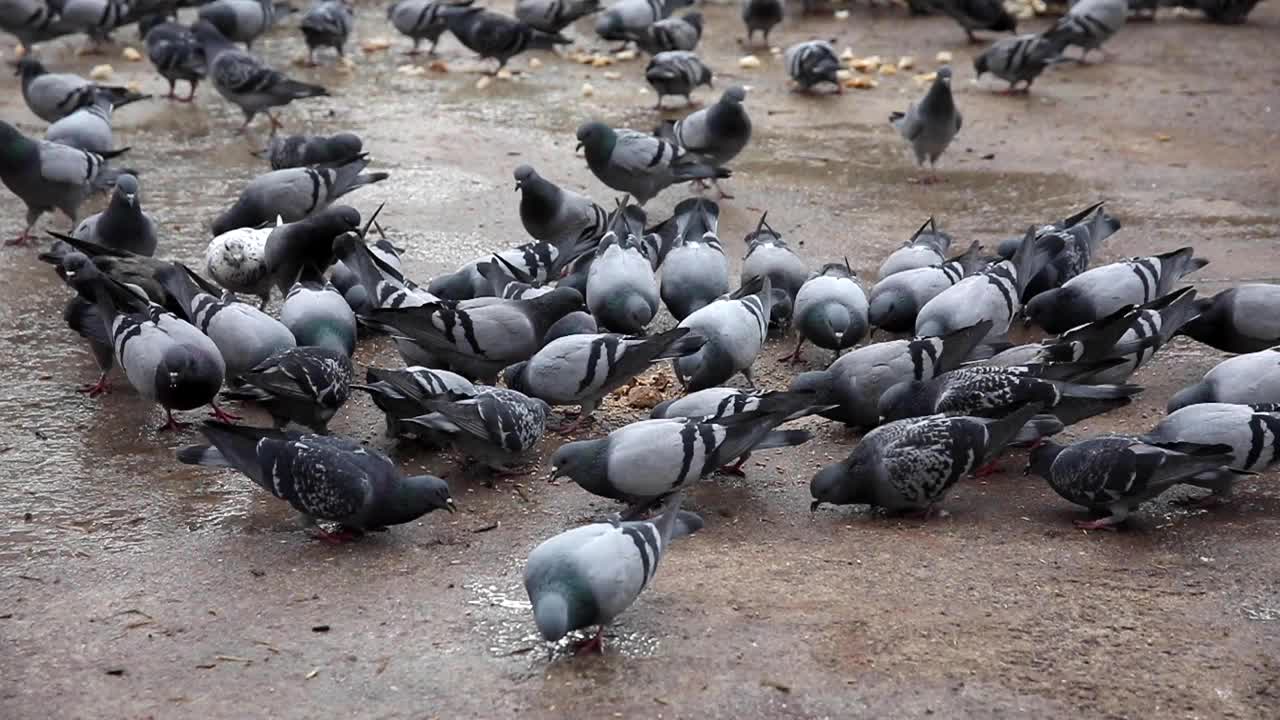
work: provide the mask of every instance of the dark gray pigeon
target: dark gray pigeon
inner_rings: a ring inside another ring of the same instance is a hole
[[[691,51],[695,49],[702,35],[703,17],[700,12],[688,12],[681,16],[665,18],[648,25],[641,30],[632,34],[631,38],[641,50],[651,55],[655,55],[666,51]]]
[[[349,397],[353,370],[349,355],[342,351],[319,347],[299,346],[280,351],[239,377],[246,386],[224,392],[225,398],[254,401],[269,412],[276,427],[282,430],[291,422],[307,427],[316,432],[326,434],[328,423]]]
[[[528,452],[534,448],[544,433],[550,408],[546,402],[511,389],[499,388],[477,388],[473,396],[460,398],[452,397],[424,401],[429,413],[401,421],[405,424],[448,435],[458,449],[499,475],[520,474],[519,465]]]
[[[870,325],[891,332],[910,332],[915,326],[918,313],[929,301],[967,276],[981,269],[985,262],[980,254],[981,246],[975,240],[966,252],[949,261],[937,265],[915,268],[893,273],[885,277],[872,288],[868,300],[868,316]]]
[[[702,85],[712,86],[713,72],[693,51],[666,51],[654,55],[645,69],[645,78],[658,95],[655,107],[660,110],[664,96],[684,96],[687,104],[692,104],[691,94],[693,90]]]
[[[114,350],[112,345],[110,328],[92,296],[78,293],[64,306],[63,319],[67,326],[83,338],[91,350],[100,373],[97,382],[78,387],[76,391],[87,394],[91,398],[110,392],[109,374],[115,366]],[[67,251],[55,256],[42,255],[41,259],[53,263],[60,277],[71,287],[75,269],[84,267],[92,262],[87,256],[77,251]]]
[[[1250,13],[1261,0],[1162,0],[1158,4],[1201,11],[1207,20],[1214,23],[1231,25],[1244,23]]]
[[[449,6],[440,11],[449,29],[463,45],[475,52],[483,59],[493,58],[499,62],[491,74],[495,74],[504,67],[511,58],[528,50],[550,50],[559,45],[569,45],[572,41],[562,35],[545,33],[512,17],[478,7]]]
[[[366,382],[362,384],[352,383],[349,387],[368,393],[376,406],[384,412],[386,423],[386,436],[392,437],[419,436],[407,426],[402,421],[430,413],[430,409],[425,404],[429,400],[469,397],[477,394],[477,388],[469,381],[459,375],[445,370],[431,369],[419,366],[411,366],[401,369],[388,369],[369,367],[366,373]]]
[[[147,29],[144,40],[148,58],[159,74],[169,82],[169,94],[165,97],[182,102],[192,102],[199,82],[205,78],[207,71],[204,50],[190,28],[175,22],[163,22]],[[176,83],[179,79],[188,82],[191,89],[185,98],[179,98],[176,94]]]
[[[276,22],[276,9],[274,0],[214,0],[201,6],[198,13],[199,21],[207,23],[230,41],[243,43],[250,49],[254,41],[265,34]]]
[[[581,18],[600,11],[601,7],[599,0],[517,0],[514,11],[516,18],[533,28],[549,34],[557,34]]]
[[[514,172],[516,190],[521,192],[519,212],[524,229],[535,239],[559,246],[567,242],[574,243],[603,236],[607,229],[608,213],[588,197],[561,187],[542,177],[530,165],[520,165]]]
[[[303,14],[299,26],[308,49],[308,64],[315,66],[314,53],[317,48],[329,47],[335,49],[340,58],[345,57],[344,51],[346,43],[354,23],[353,7],[344,0],[319,0]]]
[[[448,28],[445,9],[454,6],[470,6],[475,0],[399,0],[388,7],[387,16],[395,29],[413,40],[413,48],[404,54],[411,55],[418,55],[421,41],[425,39],[431,43],[428,53],[434,56],[436,45],[440,37]]]
[[[764,46],[769,47],[768,36],[773,27],[781,23],[784,17],[784,3],[780,0],[745,0],[742,4],[741,15],[747,30],[746,45],[751,46],[753,36],[756,31],[762,31]]]
[[[1073,327],[1099,319],[1127,305],[1142,305],[1170,293],[1175,285],[1186,275],[1202,268],[1208,264],[1207,260],[1195,258],[1191,246],[1154,256],[1135,258],[1090,269],[1068,280],[1063,286],[1040,293],[1027,302],[1024,313],[1030,320],[1050,333],[1061,333]]]
[[[584,234],[575,240],[565,240],[563,245],[541,242],[527,243],[469,261],[453,273],[436,277],[426,286],[429,292],[443,299],[459,301],[482,297],[492,292],[491,283],[479,273],[479,265],[497,258],[504,268],[521,275],[521,281],[531,284],[544,284],[561,277],[566,266],[575,260],[589,255],[593,256],[600,238]],[[580,293],[585,291],[585,271],[582,288],[578,288]]]
[[[37,116],[49,123],[53,123],[92,101],[96,93],[100,91],[107,93],[116,108],[150,96],[131,91],[122,86],[102,86],[71,73],[51,73],[35,57],[23,57],[16,62],[16,74],[21,76],[22,95],[29,109]]]
[[[928,0],[934,10],[953,19],[965,30],[969,43],[977,43],[982,42],[974,34],[974,30],[987,30],[995,32],[1016,32],[1016,18],[1005,8],[1000,0]]]
[[[1280,284],[1248,283],[1223,291],[1212,297],[1196,300],[1197,316],[1181,328],[1182,334],[1222,351],[1234,353],[1249,353],[1280,345]]]
[[[89,102],[51,124],[46,132],[45,139],[51,142],[59,143],[90,152],[110,155],[116,151],[113,141],[112,122],[113,104],[108,91],[99,88]]]
[[[947,253],[953,240],[951,236],[937,229],[934,218],[930,216],[903,246],[894,251],[881,265],[878,276],[882,280],[894,274],[908,270],[941,265],[946,261]]]
[[[346,353],[349,357],[354,351],[358,325],[355,316],[343,297],[332,284],[327,282],[313,269],[308,269],[288,292],[280,311],[281,321],[295,337],[298,345],[316,346]]]
[[[1206,445],[1224,444],[1230,447],[1231,461],[1221,468],[1200,473],[1186,482],[1212,490],[1212,500],[1230,498],[1236,481],[1242,473],[1261,472],[1280,461],[1280,403],[1247,405],[1226,403],[1201,403],[1177,410],[1160,421],[1152,430],[1140,437],[1143,441],[1157,445],[1184,442]]]
[[[669,17],[675,9],[692,5],[694,0],[619,0],[602,11],[596,21],[595,33],[604,40],[623,42],[624,46],[638,33],[648,26],[662,19]]]
[[[565,531],[539,544],[530,554],[525,568],[524,582],[539,633],[550,643],[559,640],[572,631],[598,624],[596,635],[577,646],[577,653],[602,652],[605,627],[632,605],[653,578],[670,540],[698,531],[703,521],[696,515],[678,510],[681,497],[677,495],[657,519],[641,521],[595,523]]]
[[[48,251],[37,256],[40,260],[55,265],[59,264],[63,256],[74,250],[89,257],[101,273],[122,285],[133,286],[146,295],[147,299],[179,317],[185,316],[186,312],[181,301],[166,290],[158,279],[173,263],[121,250],[108,248],[88,241],[82,241],[72,236],[50,231],[46,232],[56,239]]]
[[[72,23],[63,21],[57,8],[44,0],[9,0],[0,9],[0,29],[15,36],[21,48],[29,54],[37,43],[80,32]]]
[[[553,324],[545,334],[543,347],[563,337],[582,334],[596,334],[600,331],[594,316],[586,312],[576,311],[567,314]]]
[[[709,164],[700,157],[684,151],[672,143],[647,134],[624,128],[616,130],[597,120],[580,125],[576,134],[591,171],[606,186],[633,196],[640,205],[644,205],[664,189],[675,183],[726,178],[731,174],[729,170]]]
[[[1049,65],[1053,64],[1060,51],[1054,45],[1037,32],[997,40],[974,59],[975,77],[979,78],[984,74],[989,73],[1009,83],[1004,94],[1028,93],[1032,84]],[[1016,88],[1019,83],[1025,83],[1021,89]]]
[[[767,212],[762,214],[756,229],[744,237],[747,248],[739,281],[744,285],[757,278],[768,277],[774,294],[781,293],[787,298],[786,307],[774,300],[769,321],[776,325],[783,325],[790,321],[797,293],[810,276],[809,268],[777,231],[766,222]]]
[[[212,233],[218,235],[237,228],[258,227],[268,223],[275,225],[278,218],[287,224],[318,214],[339,198],[357,189],[387,179],[387,173],[362,173],[368,163],[367,156],[362,155],[339,167],[311,167],[277,170],[257,176],[247,184],[232,207],[220,214],[212,223]]]
[[[1059,18],[1053,26],[1042,33],[1043,38],[1053,46],[1059,54],[1068,47],[1075,46],[1083,50],[1078,62],[1083,63],[1089,52],[1095,49],[1101,50],[1101,46],[1123,26],[1128,16],[1128,0],[1080,0],[1070,6],[1066,14]]]
[[[321,520],[338,523],[338,532],[323,532],[319,538],[335,542],[353,539],[366,531],[382,530],[388,526],[409,523],[438,508],[454,513],[454,505],[446,482],[431,475],[405,477],[385,454],[349,438],[305,434],[208,422],[199,428],[211,444],[181,448],[176,457],[184,464],[234,468],[274,495],[290,503],[310,523]]]
[[[736,157],[750,142],[752,126],[750,118],[743,104],[747,93],[743,86],[736,85],[728,88],[717,102],[708,107],[691,113],[684,118],[659,129],[659,133],[685,150],[705,158],[711,165],[724,166]],[[732,197],[721,191],[721,197]]]
[[[1059,287],[1088,269],[1092,259],[1100,249],[1104,241],[1121,228],[1120,222],[1103,208],[1104,202],[1098,202],[1058,223],[1054,223],[1040,228],[1036,232],[1036,242],[1053,248],[1049,258],[1042,269],[1029,281],[1023,295],[1024,302],[1044,291]],[[1021,238],[1010,238],[1000,243],[998,251],[1002,257],[1012,258],[1021,242]]]
[[[658,261],[652,256],[650,246],[639,236],[626,218],[628,214],[638,217],[638,226],[643,232],[644,216],[637,206],[624,208],[620,206],[611,220],[609,230],[600,241],[588,275],[586,301],[588,309],[602,326],[611,330],[631,334],[641,334],[657,313],[659,300],[658,284],[654,272]]]
[[[868,327],[868,305],[866,297],[846,259],[843,263],[831,263],[824,265],[816,275],[805,282],[796,295],[794,314],[794,322],[798,336],[796,348],[790,357],[793,363],[799,361],[801,349],[805,339],[824,349],[834,350],[837,356],[845,349],[852,347],[866,334]]]
[[[796,83],[796,88],[802,92],[812,92],[815,87],[822,84],[832,84],[837,94],[843,93],[843,87],[837,74],[841,66],[835,51],[830,43],[820,40],[811,40],[792,45],[786,49],[783,58],[788,76]]]
[[[151,217],[140,209],[139,184],[133,175],[124,173],[117,178],[110,203],[104,211],[88,217],[77,226],[73,234],[76,238],[95,243],[104,247],[132,252],[140,255],[153,256],[158,242],[155,224]]]
[[[1111,435],[1082,440],[1066,447],[1048,440],[1032,448],[1026,472],[1044,478],[1061,497],[1096,513],[1108,513],[1105,517],[1091,521],[1077,520],[1075,526],[1085,529],[1113,529],[1142,503],[1156,497],[1175,484],[1189,481],[1201,473],[1218,469],[1232,462],[1232,446],[1224,444],[1206,445],[1186,442],[1154,443],[1133,436]]]
[[[650,231],[657,234],[664,246],[670,246],[662,263],[660,294],[664,304],[675,319],[680,322],[694,312],[729,293],[728,262],[717,234],[718,230],[719,207],[712,201],[700,198],[689,198],[676,205],[672,217]]]
[[[330,136],[296,135],[286,135],[277,134],[272,136],[264,153],[269,161],[272,170],[318,166],[326,168],[337,168],[362,159],[362,139],[349,131]]]
[[[905,112],[895,112],[890,115],[890,122],[910,145],[918,167],[923,167],[927,160],[931,171],[921,182],[937,182],[936,162],[962,127],[962,116],[955,105],[950,86],[952,74],[949,67],[945,66],[936,70],[936,76],[929,90],[919,103],[911,103]]]
[[[1202,403],[1237,403],[1241,404],[1280,403],[1280,346],[1237,356],[1222,361],[1206,373],[1201,381],[1184,388],[1173,395],[1167,406],[1168,412],[1172,413],[1182,408]]]
[[[767,275],[742,286],[735,293],[711,303],[692,313],[679,323],[679,327],[688,328],[703,337],[705,342],[698,352],[673,360],[674,374],[690,393],[724,383],[740,372],[754,388],[751,367],[762,349],[767,336],[772,297],[770,280]]]

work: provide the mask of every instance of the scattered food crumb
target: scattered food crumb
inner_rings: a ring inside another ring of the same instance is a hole
[[[761,65],[759,58],[753,55],[741,57],[738,61],[739,67],[745,69],[752,69],[759,68]]]
[[[122,56],[126,61],[133,62],[139,62],[142,58],[141,52],[132,47],[126,46],[122,51]]]
[[[369,38],[361,43],[361,48],[364,53],[372,53],[384,51],[391,47],[391,41],[385,37],[379,36],[380,37]]]
[[[586,97],[590,97],[594,95],[594,87],[589,83],[584,83],[581,88],[581,92],[582,96]]]
[[[897,63],[898,70],[908,70],[913,68],[915,64],[915,58],[911,56],[901,56]]]
[[[105,80],[110,78],[114,72],[113,67],[109,64],[101,64],[92,68],[89,74],[90,78],[94,80]]]
[[[940,51],[935,57],[935,61],[939,64],[950,64],[953,60],[953,54],[949,51]]]
[[[482,77],[476,82],[475,87],[478,90],[483,90],[489,86],[492,82],[492,78],[486,75]]]

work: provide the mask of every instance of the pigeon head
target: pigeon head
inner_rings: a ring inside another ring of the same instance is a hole
[[[1188,406],[1214,401],[1212,386],[1208,382],[1201,381],[1182,389],[1173,395],[1167,405],[1167,412],[1171,413]]]
[[[564,637],[570,631],[569,604],[561,592],[554,590],[529,595],[533,606],[535,622],[542,637],[549,642],[554,642]]]
[[[136,206],[139,187],[136,177],[131,174],[126,173],[119,176],[116,181],[114,195],[130,206]]]
[[[1054,461],[1065,448],[1061,445],[1049,440],[1042,439],[1037,441],[1028,454],[1028,463],[1024,469],[1023,475],[1033,474],[1047,480],[1051,475],[1051,468]]]
[[[847,308],[836,302],[827,302],[809,310],[797,321],[804,334],[820,347],[832,349],[844,347],[844,339],[852,324],[852,318]]]
[[[899,383],[886,390],[879,400],[878,410],[882,423],[906,418],[925,416],[933,414],[933,394],[926,382],[914,380]]]
[[[598,17],[595,26],[595,31],[597,35],[606,40],[630,40],[626,33],[625,21],[621,15],[615,12],[605,12]]]
[[[892,332],[903,332],[912,330],[919,309],[914,300],[909,294],[900,292],[895,288],[888,288],[881,292],[873,294],[869,304],[869,319],[872,326]]]
[[[451,513],[457,512],[446,481],[431,475],[420,475],[406,477],[396,482],[371,519],[379,524],[386,525],[403,524],[417,519],[435,510],[445,510]]]
[[[601,324],[612,331],[636,335],[643,334],[645,328],[655,315],[656,309],[640,294],[633,292],[622,292],[609,295],[603,307],[596,307]]]
[[[682,20],[693,27],[698,30],[699,35],[701,34],[703,27],[704,20],[703,16],[700,12],[692,11],[680,16]]]
[[[935,82],[942,82],[949,85],[952,78],[952,72],[949,66],[943,66],[936,71]]]
[[[725,90],[721,97],[721,102],[725,103],[740,104],[745,101],[746,95],[746,90],[743,86],[735,85]]]
[[[475,280],[484,280],[476,273],[468,272],[475,268],[469,266],[461,270],[434,278],[428,285],[428,292],[442,299],[457,301],[467,300],[477,297],[480,290],[479,285]]]
[[[721,384],[732,376],[735,371],[733,360],[718,343],[706,343],[695,353],[677,358],[673,360],[673,370],[678,380],[685,385],[686,392],[694,392]]]
[[[789,293],[784,289],[780,287],[773,287],[770,291],[771,302],[770,305],[770,324],[776,326],[782,326],[789,322],[793,313],[793,301]]]
[[[355,208],[344,205],[337,205],[328,208],[310,217],[300,221],[304,226],[317,234],[331,238],[346,232],[360,229],[361,215]]]
[[[63,254],[59,261],[59,266],[66,281],[82,295],[87,298],[93,298],[92,290],[93,284],[102,277],[101,272],[89,257],[75,250]]]
[[[1028,319],[1048,332],[1058,334],[1078,326],[1091,322],[1096,319],[1089,311],[1088,300],[1079,298],[1075,288],[1064,286],[1042,292],[1028,301],[1024,308],[1024,314]]]
[[[550,460],[552,478],[567,477],[585,489],[596,494],[609,495],[605,476],[606,470],[603,466],[603,457],[608,441],[607,437],[598,439],[578,441],[563,444],[554,452]]]
[[[15,76],[21,76],[24,82],[31,80],[47,73],[47,70],[39,60],[33,57],[24,57],[14,63],[15,69]]]
[[[526,370],[528,363],[527,361],[521,361],[505,368],[502,373],[502,379],[507,388],[527,394],[529,394],[530,390],[526,381]]]
[[[515,190],[519,191],[525,189],[526,184],[534,182],[540,178],[534,168],[526,164],[518,166],[513,173],[514,178],[516,182]]]
[[[617,137],[615,131],[602,122],[593,121],[585,123],[578,128],[576,135],[579,142],[578,149],[582,149],[589,163],[602,163],[607,162],[614,149]]]
[[[583,296],[576,289],[569,287],[558,287],[551,292],[523,302],[527,302],[535,322],[539,328],[539,337],[544,337],[548,329],[557,321],[569,313],[582,310],[584,306]]]
[[[811,495],[814,499],[810,507],[812,513],[823,503],[838,505],[861,503],[870,503],[873,499],[870,491],[873,485],[877,470],[869,465],[864,459],[850,455],[849,459],[826,466],[815,474],[811,480],[810,487]]]
[[[196,352],[186,345],[177,344],[168,348],[157,365],[153,379],[157,401],[166,408],[177,410],[191,410],[209,403],[214,399],[222,384],[225,367],[221,367],[221,356],[214,357],[207,353]]]
[[[985,52],[974,59],[973,67],[974,67],[975,76],[981,77],[980,76],[989,71],[988,60]]]

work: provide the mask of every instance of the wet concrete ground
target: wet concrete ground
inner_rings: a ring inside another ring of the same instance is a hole
[[[428,518],[338,549],[309,540],[288,508],[234,474],[177,465],[172,451],[197,437],[154,433],[161,416],[118,379],[113,394],[91,401],[73,390],[96,376],[91,357],[59,320],[65,292],[32,250],[6,249],[0,299],[0,490],[4,496],[0,572],[0,717],[477,717],[1105,717],[1272,718],[1280,716],[1280,499],[1275,472],[1247,481],[1232,504],[1206,512],[1152,503],[1120,533],[1081,533],[1069,523],[1080,514],[1037,479],[1020,477],[1021,454],[1006,459],[1010,472],[958,485],[944,503],[951,517],[922,524],[844,508],[808,513],[808,479],[816,468],[848,452],[857,437],[811,420],[817,439],[796,450],[757,455],[745,480],[717,477],[696,487],[689,502],[707,518],[707,530],[674,546],[654,583],[610,632],[607,656],[573,659],[538,642],[520,582],[523,559],[539,540],[615,509],[571,485],[545,483],[540,472],[489,488],[451,456],[395,450],[406,467],[446,476],[463,512]],[[778,61],[740,71],[736,8],[711,7],[703,54],[718,72],[717,86],[746,83],[757,133],[728,185],[738,197],[722,205],[721,235],[734,262],[761,209],[813,265],[845,256],[864,277],[930,213],[962,243],[997,240],[1105,197],[1126,227],[1107,243],[1103,261],[1191,244],[1212,263],[1194,279],[1205,294],[1244,280],[1276,281],[1280,217],[1278,7],[1265,2],[1242,28],[1169,17],[1124,29],[1105,64],[1052,70],[1027,98],[1000,97],[970,83],[972,52],[954,23],[857,5],[848,21],[807,20],[782,27],[780,44],[820,35],[863,55],[913,55],[926,68],[939,50],[954,50],[964,130],[943,162],[944,184],[921,187],[885,117],[921,92],[906,73],[841,97],[809,98],[787,93]],[[350,198],[365,213],[387,200],[382,218],[420,279],[523,239],[509,172],[523,162],[606,203],[610,197],[573,153],[573,128],[590,116],[645,130],[659,121],[642,79],[643,60],[592,69],[542,54],[540,70],[476,90],[478,64],[450,38],[441,45],[450,73],[400,74],[405,41],[389,52],[356,56],[355,71],[289,69],[333,88],[336,98],[296,103],[281,116],[292,131],[357,130],[390,180]],[[262,166],[247,154],[265,138],[233,136],[240,115],[207,88],[194,106],[146,102],[117,113],[117,138],[142,176],[145,205],[164,226],[161,254],[194,263],[203,255],[210,220]],[[1135,377],[1148,390],[1133,407],[1072,429],[1073,436],[1150,427],[1171,394],[1221,360],[1218,353],[1180,339]],[[75,40],[40,51],[57,68],[113,63],[117,79],[164,92],[147,64],[74,56]],[[332,427],[382,447],[380,415],[357,395]],[[778,364],[791,338],[773,343],[757,365],[770,388],[829,359],[813,350],[799,369]],[[289,20],[259,49],[281,67],[302,50]],[[8,77],[0,79],[3,117],[42,134]],[[362,5],[358,37],[392,36],[381,7]],[[363,343],[359,364],[399,363],[384,341]],[[609,429],[642,415],[615,400],[604,415]],[[10,198],[0,214],[5,234],[20,229],[22,209]],[[661,218],[684,194],[668,191],[647,208]],[[561,440],[549,436],[539,460]]]

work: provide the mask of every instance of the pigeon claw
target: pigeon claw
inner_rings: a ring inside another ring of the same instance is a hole
[[[243,417],[229,413],[215,405],[211,404],[211,415],[216,421],[227,423],[234,423],[234,422],[242,419]]]
[[[1110,516],[1092,520],[1075,520],[1073,524],[1078,528],[1084,530],[1104,530],[1112,532],[1117,532],[1116,521]]]
[[[157,432],[180,431],[190,428],[190,423],[186,423],[178,422],[174,417],[171,410],[166,409],[166,422],[157,428]]]
[[[326,543],[332,545],[339,545],[357,540],[364,534],[351,528],[342,527],[334,531],[326,531],[322,529],[313,534],[312,538]]]
[[[998,461],[993,461],[983,465],[975,470],[972,474],[972,477],[977,478],[987,477],[1002,472],[1003,468]]]
[[[105,374],[98,379],[94,384],[83,385],[77,388],[77,392],[85,394],[91,399],[96,398],[111,391],[111,386]]]
[[[604,651],[603,630],[603,626],[600,626],[596,634],[592,637],[588,639],[574,644],[573,646],[576,655],[580,656],[594,653],[603,655]]]

